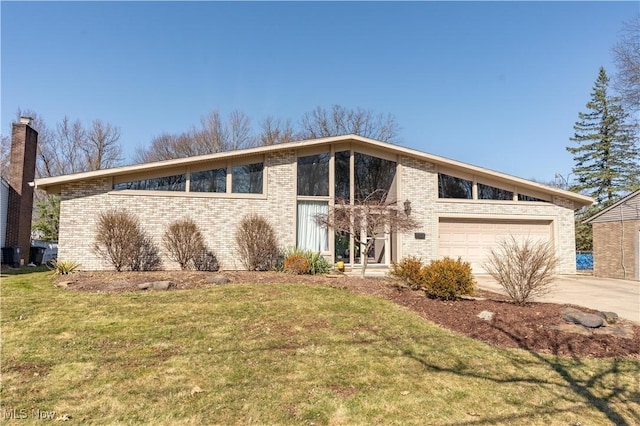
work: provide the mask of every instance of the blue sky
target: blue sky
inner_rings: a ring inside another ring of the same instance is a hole
[[[610,48],[618,41],[623,22],[639,11],[638,2],[242,2],[1,2],[1,134],[8,134],[18,108],[35,110],[51,127],[65,116],[88,123],[95,117],[120,127],[123,150],[128,157],[163,132],[177,133],[187,130],[209,111],[218,110],[224,115],[238,109],[251,117],[255,126],[268,115],[298,121],[302,114],[318,106],[329,107],[334,104],[393,114],[402,128],[402,145],[521,177],[550,181],[557,172],[567,177],[574,162],[566,149],[579,111],[584,111],[600,66],[615,74]]]

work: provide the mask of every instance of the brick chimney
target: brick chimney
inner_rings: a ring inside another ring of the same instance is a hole
[[[5,247],[20,246],[22,262],[28,263],[31,241],[31,227],[33,203],[33,187],[29,185],[35,179],[35,172],[36,154],[38,133],[30,126],[31,122],[31,117],[21,117],[19,123],[13,123],[8,183],[10,187],[7,211],[7,221]]]

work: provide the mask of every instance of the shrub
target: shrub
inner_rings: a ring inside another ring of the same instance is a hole
[[[485,269],[502,287],[510,298],[517,304],[525,304],[534,297],[543,295],[549,292],[557,264],[557,258],[552,244],[548,241],[539,241],[535,242],[529,239],[520,242],[512,236],[500,242],[497,249],[491,251],[488,260],[485,264]]]
[[[300,253],[296,253],[286,257],[284,261],[284,271],[289,273],[298,274],[306,274],[310,273],[310,263],[308,259],[304,254]]]
[[[249,214],[243,218],[236,232],[235,238],[240,259],[247,270],[269,270],[274,268],[278,258],[279,252],[277,240],[275,233],[269,222],[260,216],[255,214]]]
[[[141,261],[141,254],[144,246],[150,243],[140,226],[138,218],[128,211],[124,210],[113,209],[113,210],[103,212],[98,215],[96,234],[94,245],[94,250],[111,264],[117,271],[121,271],[126,268],[135,268],[137,262]]]
[[[53,275],[67,275],[77,271],[81,267],[80,263],[71,260],[61,261],[57,259],[53,259],[48,267],[53,273]]]
[[[282,266],[278,270],[285,272],[316,275],[329,273],[333,266],[322,256],[320,252],[315,252],[310,250],[306,250],[294,247],[287,250],[282,254]],[[301,270],[304,263],[298,258],[303,258],[307,260],[308,266],[304,272],[297,272],[286,267],[290,263],[296,263],[301,266],[296,269]],[[295,258],[295,260],[288,260],[291,258]]]
[[[169,252],[168,257],[178,263],[182,270],[189,269],[194,262],[195,255],[201,256],[206,251],[203,237],[195,222],[191,219],[185,219],[176,221],[170,224],[163,236],[163,242],[164,248]]]
[[[327,274],[331,271],[332,267],[331,263],[322,256],[320,252],[307,251],[307,257],[309,261],[310,265],[309,273],[313,275],[323,274]]]
[[[415,256],[404,257],[400,262],[393,262],[389,274],[403,281],[413,290],[419,290],[422,286],[422,272],[424,265],[421,259]]]
[[[473,294],[475,290],[475,282],[471,271],[471,267],[468,262],[464,262],[459,258],[456,260],[446,257],[442,259],[432,261],[421,270],[422,284],[427,296],[447,300],[451,300],[466,294]]]

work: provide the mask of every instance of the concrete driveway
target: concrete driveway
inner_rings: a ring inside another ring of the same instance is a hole
[[[640,324],[640,282],[634,281],[600,278],[578,275],[569,275],[567,276],[558,276],[553,282],[551,292],[535,301],[578,305],[602,311],[615,312],[621,317]],[[505,294],[502,289],[491,276],[479,273],[476,277],[479,288]]]

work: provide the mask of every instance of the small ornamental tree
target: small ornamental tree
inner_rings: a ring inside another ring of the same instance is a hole
[[[336,200],[335,206],[330,206],[327,215],[318,215],[315,219],[318,224],[333,231],[347,233],[354,235],[354,242],[363,248],[361,277],[365,276],[368,259],[367,255],[375,242],[375,235],[381,230],[388,232],[407,232],[416,228],[418,224],[413,218],[398,208],[395,200],[388,201],[386,191],[378,190],[371,193],[367,197],[353,205],[342,199]]]
[[[168,257],[179,264],[182,270],[189,269],[195,262],[196,256],[201,257],[206,251],[203,237],[195,222],[191,218],[176,221],[170,224],[163,236],[163,242],[164,248],[169,252]]]
[[[516,303],[522,305],[530,301],[532,297],[542,296],[550,291],[557,264],[557,258],[552,244],[548,241],[539,241],[535,242],[529,239],[521,241],[512,236],[500,242],[497,249],[492,250],[485,265],[485,269],[502,287],[510,298]]]
[[[248,214],[241,221],[235,236],[237,247],[241,261],[247,270],[253,271],[255,270],[259,271],[270,270],[276,265],[279,254],[279,248],[275,232],[269,222],[262,217],[256,214]]]

